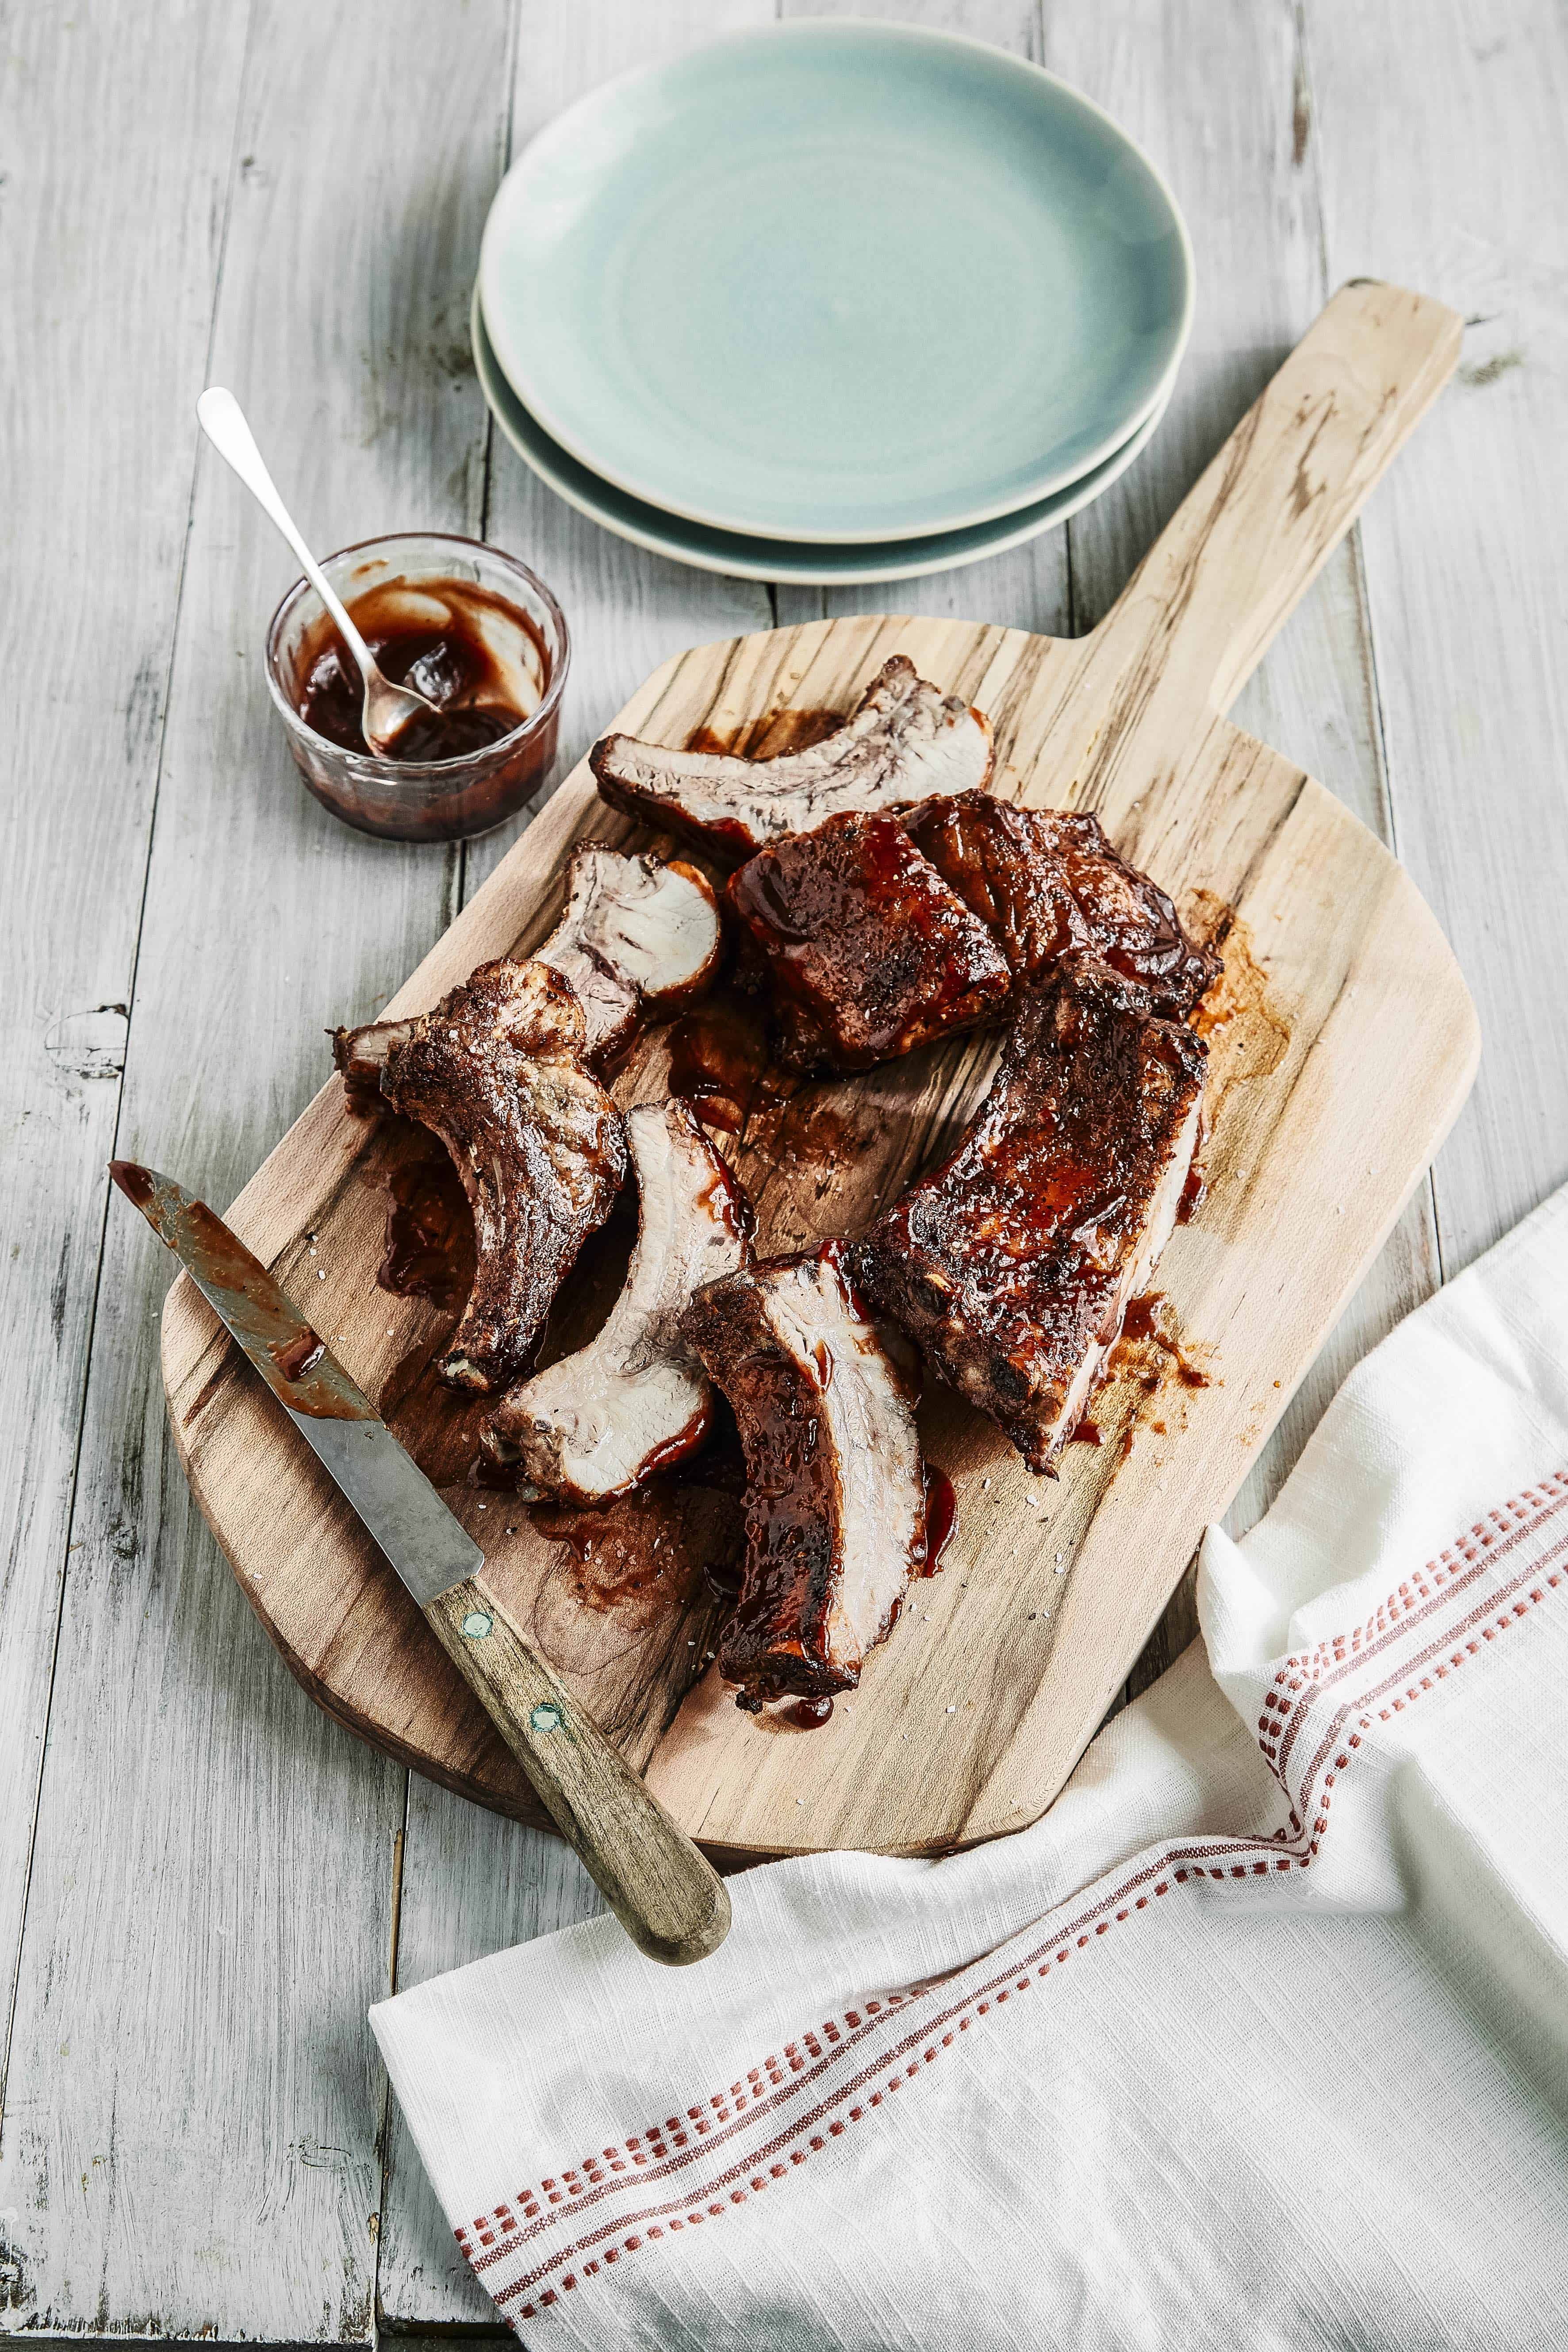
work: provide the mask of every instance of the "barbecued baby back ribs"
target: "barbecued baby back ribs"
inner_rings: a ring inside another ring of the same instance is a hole
[[[914,846],[901,823],[890,814],[855,813],[832,817],[805,834],[785,836],[753,857],[729,879],[727,897],[749,942],[769,971],[780,1027],[778,1057],[791,1068],[855,1070],[900,1055],[933,1038],[973,1028],[998,1015],[1014,985],[1008,964],[984,925]]]
[[[790,1693],[816,1697],[856,1685],[866,1652],[889,1632],[911,1572],[925,1559],[926,1508],[910,1372],[864,1315],[841,1271],[836,1244],[816,1255],[762,1263],[698,1291],[683,1319],[682,1333],[735,1412],[745,1456],[747,1550],[740,1600],[720,1642],[720,1669],[748,1708]]]
[[[626,1170],[620,1116],[596,1079],[582,1066],[585,1017],[569,982],[544,963],[501,959],[487,963],[391,1044],[381,1075],[381,1091],[393,1107],[428,1127],[443,1140],[457,1168],[474,1214],[477,1269],[470,1297],[437,1371],[451,1385],[483,1391],[503,1387],[523,1368],[556,1291],[587,1236],[605,1221]]]
[[[1093,814],[1024,809],[981,793],[970,793],[910,813],[910,836],[946,883],[995,937],[1014,972],[1025,984],[1042,979],[1059,956],[1074,949],[1086,950],[1150,991],[1157,1010],[1169,1018],[1187,1013],[1218,973],[1219,957],[1189,939],[1167,894],[1116,853]]]
[[[907,656],[890,657],[845,723],[808,748],[762,760],[656,745],[621,734],[606,735],[593,747],[589,761],[604,799],[632,814],[692,835],[720,855],[742,858],[778,835],[808,830],[834,813],[884,808],[984,786],[994,757],[990,725],[984,715],[920,677]]]
[[[1131,1297],[1145,1286],[1175,1223],[1199,1133],[1206,1048],[1185,1024],[1157,1016],[1150,992],[1096,959],[1076,951],[1061,961],[1053,982],[1024,997],[995,1081],[957,1150],[913,1186],[847,1252],[854,1278],[920,1342],[956,1387],[998,1423],[1033,1470],[1048,1472],[1098,1384]]]

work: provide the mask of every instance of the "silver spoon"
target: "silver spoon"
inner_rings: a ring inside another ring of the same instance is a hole
[[[394,684],[384,677],[358,629],[306,545],[279,494],[237,401],[226,388],[208,387],[197,401],[196,415],[207,437],[250,491],[290,546],[357,664],[363,682],[363,732],[373,751],[385,755],[405,728],[416,718],[437,716],[437,706],[413,690]]]

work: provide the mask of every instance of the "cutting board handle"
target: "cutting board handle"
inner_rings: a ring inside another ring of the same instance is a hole
[[[1357,279],[1339,289],[1217,454],[1089,640],[1085,656],[1099,677],[1122,678],[1117,698],[1126,720],[1118,750],[1150,729],[1168,747],[1228,708],[1259,658],[1457,364],[1463,332],[1460,316],[1436,301],[1378,280]]]

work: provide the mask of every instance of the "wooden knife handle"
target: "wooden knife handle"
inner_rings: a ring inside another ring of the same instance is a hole
[[[1356,279],[1334,295],[1207,467],[1084,646],[1073,691],[1081,695],[1089,671],[1116,687],[1120,722],[1101,734],[1119,761],[1132,755],[1166,759],[1229,707],[1258,659],[1450,374],[1459,355],[1463,320],[1444,304],[1381,281]],[[1068,732],[1069,713],[1053,712],[1050,735],[1059,741]]]
[[[424,1612],[433,1631],[487,1711],[551,1814],[639,1949],[655,1960],[676,1967],[702,1959],[724,1940],[731,1917],[727,1892],[720,1877],[535,1651],[523,1640],[478,1579],[468,1579],[442,1594]]]

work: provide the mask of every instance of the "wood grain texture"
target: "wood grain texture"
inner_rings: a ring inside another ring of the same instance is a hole
[[[188,1497],[160,1412],[155,1345],[167,1260],[121,1212],[107,1226],[98,1360],[90,1387],[13,2037],[0,2179],[16,2269],[7,2317],[32,2328],[363,2340],[373,2334],[383,2099],[364,2011],[387,1986],[405,1775],[303,1703],[258,1632]],[[479,524],[485,415],[473,382],[450,367],[443,306],[470,268],[500,155],[509,7],[483,0],[433,89],[406,81],[396,61],[429,25],[405,0],[331,12],[268,0],[255,10],[243,103],[225,129],[226,261],[212,328],[212,373],[241,392],[305,524],[326,547],[398,523]],[[300,789],[262,689],[258,656],[268,613],[292,574],[289,558],[219,461],[204,455],[196,479],[150,868],[125,877],[143,917],[120,1132],[221,1198],[313,1090],[317,1038],[344,1002],[374,1002],[449,919],[457,860],[361,840],[332,823]],[[187,383],[101,491],[103,510],[168,505],[155,471],[142,493],[138,470],[173,444],[190,480],[209,327],[180,331]],[[195,94],[189,123],[120,127],[125,151],[184,181],[207,92]],[[159,336],[178,331],[155,279],[181,243],[166,222],[145,247],[143,363],[159,366]],[[94,821],[117,824],[116,778],[81,744],[60,789],[95,780]],[[142,34],[126,86],[153,106],[166,45]],[[78,434],[99,429],[115,368],[104,355]],[[72,882],[54,871],[55,923],[69,938]],[[89,104],[56,131],[79,162]],[[75,551],[58,583],[73,611],[82,579]],[[116,229],[137,217],[130,194],[115,205]],[[100,1188],[109,1138],[91,1152]]]
[[[1167,1286],[1186,1329],[1212,1349],[1224,1376],[1170,1412],[1180,1438],[1073,1465],[1043,1498],[989,1427],[946,1400],[927,1407],[927,1444],[961,1486],[953,1562],[919,1617],[872,1658],[859,1692],[805,1748],[738,1716],[711,1675],[681,1704],[683,1608],[631,1632],[559,1603],[557,1550],[521,1514],[514,1533],[478,1521],[485,1498],[458,1494],[510,1612],[648,1776],[678,1820],[714,1843],[765,1852],[824,1843],[920,1850],[1016,1827],[1048,1801],[1124,1675],[1206,1520],[1218,1515],[1458,1105],[1474,1059],[1468,1002],[1443,942],[1400,869],[1321,786],[1214,712],[1258,635],[1227,614],[1220,584],[1228,573],[1277,613],[1309,579],[1451,364],[1457,324],[1439,308],[1378,286],[1339,295],[1202,478],[1101,626],[1079,646],[957,624],[872,619],[809,625],[691,653],[654,678],[618,723],[672,740],[787,706],[845,708],[895,645],[940,682],[992,711],[1002,791],[1098,808],[1112,836],[1183,898],[1237,909],[1228,969],[1239,1008],[1216,1038],[1211,1210],[1169,1253]],[[206,1308],[178,1285],[165,1314],[165,1378],[193,1486],[284,1652],[341,1712],[493,1801],[516,1801],[515,1779],[384,1592],[386,1580],[309,1464],[287,1489],[311,1532],[302,1547],[258,1542],[258,1457],[279,1458],[251,1386],[226,1374]],[[310,1257],[349,1366],[421,1454],[450,1445],[448,1477],[459,1476],[474,1419],[420,1381],[439,1333],[427,1308],[378,1298],[372,1279],[380,1223],[359,1174],[379,1148],[329,1087],[236,1204],[235,1223],[289,1286]],[[855,1228],[910,1171],[983,1084],[987,1049],[959,1046],[878,1070],[832,1092],[834,1115],[850,1132],[826,1174],[789,1132],[817,1111],[817,1087],[746,1131],[735,1158],[772,1249]],[[393,1004],[395,1013],[429,1003],[483,956],[532,945],[553,917],[565,845],[605,819],[582,772],[572,779]],[[617,1082],[627,1096],[661,1089],[658,1045]],[[1042,1586],[1041,1511],[1068,1574]],[[963,1717],[948,1693],[955,1657],[966,1661]]]
[[[0,2064],[17,1957],[50,1691],[103,1229],[103,1164],[113,1150],[193,469],[188,410],[201,386],[219,255],[246,32],[245,11],[173,4],[163,12],[156,86],[142,73],[145,30],[129,13],[89,1],[68,40],[48,9],[14,18],[0,51],[0,148],[5,152],[0,289],[9,329],[0,342],[8,559],[0,574],[8,671],[0,824],[6,919],[0,928],[0,998],[7,1028],[0,1080],[7,1201],[5,1305],[9,1337],[0,1365]],[[155,312],[165,329],[109,404],[101,392]],[[100,223],[133,214],[142,234],[116,252]],[[84,170],[79,126],[93,123],[93,160]]]
[[[1311,23],[1310,58],[1330,197],[1324,229],[1331,268],[1417,268],[1468,319],[1464,361],[1422,456],[1422,471],[1369,515],[1364,542],[1398,847],[1450,934],[1476,998],[1488,1051],[1476,1097],[1434,1171],[1445,1272],[1450,1278],[1568,1175],[1568,1064],[1558,967],[1568,840],[1562,661],[1568,479],[1558,455],[1568,377],[1561,222],[1568,205],[1568,160],[1554,128],[1568,100],[1568,44],[1561,14],[1544,5],[1395,0],[1375,11],[1334,10]],[[1420,101],[1397,142],[1363,144],[1355,135],[1361,93],[1415,40],[1421,44]]]
[[[1042,61],[1096,99],[1147,148],[1177,191],[1193,235],[1200,296],[1191,341],[1168,412],[1148,453],[1108,494],[1068,525],[1075,631],[1099,622],[1209,457],[1321,309],[1331,289],[1324,256],[1322,168],[1302,10],[1241,0],[1173,0],[1131,38],[1126,10],[1084,4],[1051,8]],[[1358,524],[1333,552],[1231,708],[1237,721],[1317,776],[1390,847],[1394,844]],[[1421,1185],[1249,1473],[1225,1522],[1237,1535],[1262,1516],[1347,1370],[1437,1285],[1437,1246],[1430,1185]],[[1162,1670],[1197,1631],[1189,1575],[1134,1674],[1140,1687]],[[1441,492],[1432,431],[1423,430],[1406,448],[1397,470],[1401,489],[1419,479],[1423,504]]]
[[[570,769],[652,669],[691,642],[767,625],[774,613],[766,589],[668,564],[601,530],[552,495],[492,431],[485,536],[530,561],[557,590],[568,614],[574,648],[562,724],[563,770]],[[546,1933],[602,1909],[602,1899],[573,1853],[552,1835],[480,1810],[439,1784],[416,1774],[409,1786],[399,1913],[399,1980],[409,1984],[526,1937]],[[770,0],[521,0],[514,14],[510,152],[513,156],[563,107],[612,74],[773,15]],[[395,2106],[389,2115],[377,2288],[384,2312],[399,2325],[489,2324],[494,2309],[458,2251]],[[465,902],[493,870],[527,823],[526,817],[468,848],[462,870]]]
[[[577,639],[567,730],[574,759],[656,664],[684,646],[860,602],[731,584],[652,562],[562,509],[505,450],[437,437],[444,480],[407,442],[440,352],[452,410],[478,418],[462,327],[473,253],[423,238],[450,175],[500,172],[508,71],[489,5],[446,16],[433,104],[468,110],[456,154],[437,153],[389,107],[379,39],[326,40],[268,9],[107,6],[18,16],[0,69],[10,406],[8,643],[58,657],[8,729],[5,1122],[14,1204],[6,1284],[8,1524],[0,1600],[0,1785],[23,1798],[0,1809],[0,1911],[20,1917],[37,1758],[71,1800],[42,1840],[0,2151],[0,2302],[10,2323],[280,2340],[369,2334],[364,2252],[380,2197],[378,2290],[388,2326],[491,2322],[392,2111],[383,2185],[363,2157],[363,1982],[382,1984],[392,1916],[405,1984],[591,1911],[599,1898],[564,1844],[414,1778],[397,1843],[353,1747],[292,1692],[189,1512],[150,1372],[160,1260],[116,1259],[90,1322],[117,1080],[122,1003],[144,1064],[138,1135],[223,1198],[310,1091],[314,1055],[294,1024],[373,1013],[512,835],[420,864],[428,899],[363,902],[367,867],[348,859],[303,901],[349,938],[317,993],[268,973],[257,940],[281,922],[329,828],[302,841],[264,719],[199,740],[203,718],[256,692],[255,636],[287,560],[246,551],[238,593],[220,545],[202,592],[237,625],[204,658],[164,856],[204,808],[207,820],[147,914],[146,969],[167,976],[144,1004],[133,971],[200,384],[218,268],[241,56],[252,97],[233,189],[274,225],[331,127],[354,126],[332,234],[287,248],[252,313],[284,468],[353,531],[398,520],[472,521],[540,566],[564,598]],[[1393,834],[1460,952],[1489,1036],[1482,1080],[1439,1163],[1447,1265],[1460,1265],[1564,1173],[1568,1118],[1554,954],[1563,853],[1558,697],[1549,657],[1563,604],[1561,217],[1568,36],[1543,2],[1274,0],[882,0],[879,7],[1035,53],[1126,122],[1173,179],[1198,248],[1198,319],[1173,404],[1148,454],[1096,507],[1016,556],[898,591],[909,610],[1066,636],[1096,622],[1222,436],[1340,278],[1363,269],[1430,289],[1470,321],[1458,382],[1268,654],[1232,715]],[[519,141],[571,95],[648,54],[770,13],[748,0],[498,0],[510,23]],[[1237,1500],[1250,1517],[1342,1369],[1436,1273],[1436,1233],[1415,1207],[1344,1318]],[[340,1817],[382,1874],[374,1906],[324,1885],[320,1827]],[[94,1400],[79,1530],[67,1528],[90,1332]],[[186,963],[177,936],[210,880],[228,915]],[[260,782],[269,796],[254,829],[226,829],[221,808]],[[199,507],[190,558],[242,511]],[[48,1678],[62,1578],[68,1671]]]

